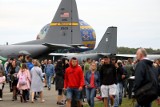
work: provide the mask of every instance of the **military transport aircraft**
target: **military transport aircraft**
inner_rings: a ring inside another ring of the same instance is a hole
[[[113,55],[117,54],[117,27],[108,27],[108,28],[105,33],[98,45],[97,48],[96,48],[93,50],[83,52],[79,53],[50,53],[49,55],[53,56],[55,60],[63,57],[70,59],[71,57],[75,57],[79,60],[80,64],[82,61],[88,59],[86,58],[90,58],[96,60],[100,60],[98,59],[105,55]]]
[[[44,39],[38,40],[28,41],[30,42],[16,43],[18,44],[0,46],[0,56],[4,57],[8,57],[14,55],[19,55],[19,53],[23,51],[24,52],[28,53],[34,58],[38,58],[43,56],[48,55],[48,53],[52,52],[58,49],[69,48],[77,47],[82,45],[82,39],[80,35],[80,28],[78,14],[77,10],[77,6],[75,0],[62,0],[52,21],[50,24],[50,26],[46,35]]]
[[[53,56],[55,60],[60,58],[64,58],[64,57],[69,59],[73,57],[77,57],[80,63],[82,63],[82,61],[88,59],[86,58],[90,58],[94,60],[98,60],[97,61],[105,55],[109,55],[117,58],[118,59],[124,59],[133,58],[133,59],[137,56],[134,54],[117,54],[117,27],[108,27],[108,28],[98,45],[96,49],[89,51],[78,53],[54,53],[48,54],[52,56]],[[152,60],[159,59],[160,57],[160,55],[148,55],[147,57]]]

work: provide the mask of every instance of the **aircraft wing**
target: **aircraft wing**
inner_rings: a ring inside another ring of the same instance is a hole
[[[97,53],[98,55],[105,56],[107,55],[112,56],[112,54],[110,53]],[[114,55],[114,54],[113,53],[113,55]]]
[[[63,57],[77,55],[85,55],[83,56],[88,55],[92,55],[90,56],[94,55],[103,56],[108,55],[112,55],[109,53],[51,53],[48,55],[55,56],[63,56]]]
[[[60,44],[46,43],[41,44],[50,48],[57,49],[61,48],[60,49],[73,48],[87,49],[89,48],[84,46],[85,45],[77,44],[68,44],[70,45],[64,44]]]
[[[117,54],[115,55],[117,59],[128,60],[126,59],[130,58],[134,60],[136,57],[136,55],[134,54]]]
[[[72,47],[77,48],[84,49],[88,49],[88,47],[87,47],[82,44],[71,44]]]
[[[117,57],[122,57],[131,58],[135,58],[137,56],[134,54],[116,54]]]
[[[62,56],[66,57],[67,56],[76,55],[78,53],[51,53],[48,55],[55,56]]]
[[[80,46],[85,46],[82,44],[71,44],[71,46],[75,47]]]
[[[59,44],[47,43],[45,43],[41,44],[50,48],[74,48],[72,46],[64,44]]]

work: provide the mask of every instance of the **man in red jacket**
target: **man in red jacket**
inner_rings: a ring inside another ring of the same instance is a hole
[[[71,102],[73,94],[75,94],[76,98],[76,99],[78,102],[78,107],[81,107],[80,97],[81,95],[82,88],[84,85],[84,75],[82,69],[78,64],[78,62],[77,58],[73,57],[70,61],[70,66],[66,69],[65,74],[64,86],[64,90],[68,91],[67,92],[66,99],[67,97],[67,107],[71,107]]]

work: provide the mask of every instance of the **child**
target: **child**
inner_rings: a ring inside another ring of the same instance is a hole
[[[18,81],[17,88],[21,91],[23,92],[21,94],[23,95],[19,98],[21,98],[21,102],[27,102],[27,98],[28,96],[27,95],[30,88],[30,82],[31,78],[30,77],[30,73],[28,69],[27,68],[26,64],[24,63],[23,63],[21,68],[18,73],[17,76],[19,78]]]
[[[3,71],[0,71],[0,101],[2,101],[3,91],[4,86],[5,82],[5,77]]]

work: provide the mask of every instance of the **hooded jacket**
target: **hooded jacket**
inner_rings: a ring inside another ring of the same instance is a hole
[[[133,90],[135,92],[140,88],[152,80],[150,73],[151,74],[152,74],[154,79],[155,79],[156,82],[158,78],[158,72],[154,66],[153,67],[153,62],[147,59],[144,59],[140,61],[137,63],[137,65],[135,69],[135,80]]]
[[[72,62],[71,64],[72,60],[71,58],[70,65],[66,70],[65,73],[64,88],[77,88],[85,86],[84,85],[84,76],[81,66],[80,67],[77,62],[77,65],[73,67]],[[78,60],[77,61],[78,63]]]

